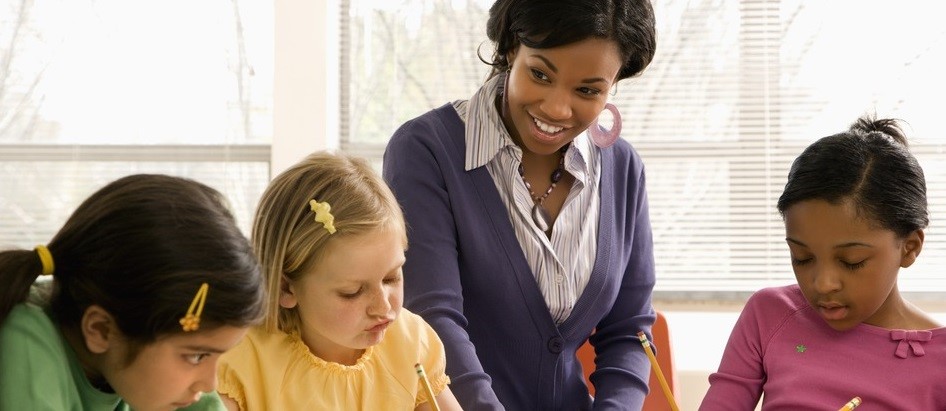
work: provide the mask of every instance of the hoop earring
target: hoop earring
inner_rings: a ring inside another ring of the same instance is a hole
[[[606,103],[605,108],[606,110],[610,111],[613,117],[613,123],[610,130],[606,129],[599,125],[597,117],[592,123],[587,131],[593,143],[600,148],[607,148],[614,144],[619,137],[622,129],[622,121],[621,116],[616,106],[610,103]]]

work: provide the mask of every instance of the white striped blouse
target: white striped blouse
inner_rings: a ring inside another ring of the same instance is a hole
[[[579,134],[565,154],[565,169],[576,179],[553,226],[550,239],[532,222],[531,213],[534,202],[517,171],[522,158],[522,150],[512,141],[495,107],[494,100],[505,75],[500,75],[491,79],[468,101],[457,101],[452,104],[465,124],[466,151],[465,168],[468,171],[485,165],[492,177],[508,213],[517,238],[556,324],[564,323],[587,283],[595,260],[599,209],[600,154],[585,133]]]

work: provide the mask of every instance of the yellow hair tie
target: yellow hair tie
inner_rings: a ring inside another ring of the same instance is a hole
[[[309,203],[311,210],[316,213],[315,221],[322,223],[329,234],[333,234],[337,231],[334,225],[334,217],[331,213],[331,207],[329,203],[325,202],[318,202],[312,198]]]
[[[184,332],[195,331],[199,329],[200,323],[200,317],[205,304],[209,288],[208,283],[202,283],[193,300],[185,316],[179,320]]]
[[[38,255],[42,265],[42,275],[53,275],[55,266],[53,258],[51,253],[45,245],[37,245],[34,249]]]

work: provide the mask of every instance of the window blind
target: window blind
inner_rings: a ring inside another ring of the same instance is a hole
[[[864,112],[907,120],[911,149],[926,171],[931,219],[922,254],[914,266],[901,272],[901,290],[946,292],[946,239],[943,226],[946,221],[946,141],[942,136],[938,109],[944,90],[941,73],[946,72],[946,30],[939,20],[946,6],[918,0],[899,1],[894,8],[886,1],[725,0],[707,1],[654,0],[659,42],[655,59],[642,76],[620,82],[611,100],[622,110],[625,137],[640,153],[645,161],[657,265],[657,291],[683,295],[737,293],[794,282],[782,222],[775,207],[792,160],[813,140],[842,131]],[[477,60],[477,50],[488,61],[492,47],[484,35],[489,0],[405,0],[396,2],[343,0],[341,10],[341,111],[342,149],[380,161],[386,139],[405,121],[452,100],[469,98],[486,77],[489,67]]]

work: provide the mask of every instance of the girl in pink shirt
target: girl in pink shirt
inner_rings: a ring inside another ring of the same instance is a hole
[[[864,401],[857,411],[882,410],[946,410],[946,328],[903,298],[897,287],[898,269],[912,265],[920,254],[928,219],[925,179],[920,165],[907,149],[907,142],[896,120],[862,118],[853,124],[848,131],[820,139],[805,150],[794,162],[777,206],[783,218],[797,285],[760,290],[749,299],[730,337],[718,371],[710,376],[711,385],[700,410],[753,410],[762,396],[762,410],[836,410],[856,396]]]

